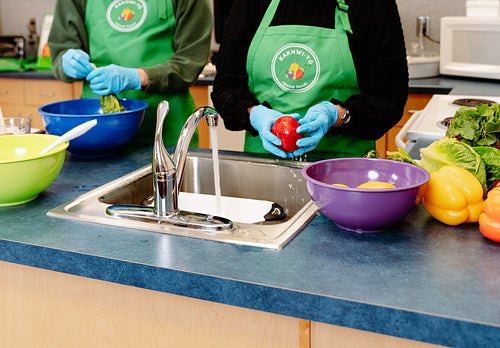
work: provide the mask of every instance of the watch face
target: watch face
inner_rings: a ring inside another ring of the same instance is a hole
[[[351,117],[350,114],[349,110],[346,107],[346,111],[342,119],[342,124],[345,124],[349,122]]]

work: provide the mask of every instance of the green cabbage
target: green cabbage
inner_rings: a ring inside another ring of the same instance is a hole
[[[438,141],[433,142],[432,144],[425,148],[420,149],[421,158],[420,165],[430,172],[437,170],[443,166],[448,165],[453,165],[464,168],[476,176],[483,186],[484,189],[487,190],[486,179],[486,171],[485,164],[479,154],[470,146],[460,141],[446,137]]]

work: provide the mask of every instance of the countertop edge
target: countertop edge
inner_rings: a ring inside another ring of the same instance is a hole
[[[361,330],[424,342],[456,347],[478,346],[477,337],[481,337],[487,341],[481,342],[481,346],[494,346],[495,342],[494,337],[500,336],[500,328],[485,324],[466,321],[456,318],[449,318],[383,306],[282,288],[172,269],[64,250],[0,239],[0,260],[6,262],[124,285],[240,307]],[[443,328],[455,335],[443,335]]]
[[[472,95],[500,95],[500,81],[491,79],[463,77],[444,75],[428,78],[417,78],[409,80],[409,94],[467,94],[467,91],[478,91]],[[50,69],[44,69],[42,70],[14,71],[0,71],[0,78],[30,79],[49,80],[57,80]],[[196,86],[209,86],[213,85],[215,75],[200,75],[199,79],[193,84]]]

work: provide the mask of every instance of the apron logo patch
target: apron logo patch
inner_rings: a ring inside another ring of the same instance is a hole
[[[320,73],[320,65],[319,60],[315,52],[309,47],[305,45],[296,43],[292,43],[279,48],[272,59],[271,68],[273,79],[278,86],[284,91],[296,93],[302,93],[312,88],[318,81]]]
[[[147,14],[147,6],[144,0],[115,0],[108,6],[106,16],[107,20],[111,27],[120,32],[130,32],[139,28],[145,21]]]

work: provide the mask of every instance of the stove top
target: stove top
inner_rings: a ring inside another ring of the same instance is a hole
[[[424,109],[414,113],[407,123],[403,127],[396,137],[396,145],[400,148],[404,148],[413,159],[420,159],[419,149],[426,147],[435,141],[443,138],[446,134],[447,128],[453,117],[458,109],[463,106],[475,106],[483,104],[500,103],[500,96],[473,96],[449,95],[435,94],[431,99]]]

